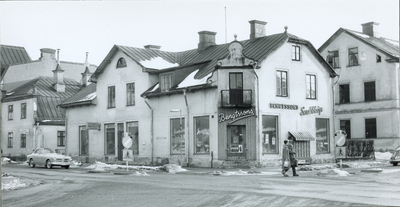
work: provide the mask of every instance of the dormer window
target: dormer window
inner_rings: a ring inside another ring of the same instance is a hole
[[[338,51],[330,51],[327,57],[327,61],[331,66],[331,67],[335,68],[339,68],[339,55]]]
[[[381,62],[381,56],[377,54],[376,57],[376,61],[377,63]]]
[[[167,74],[161,74],[160,77],[160,83],[161,91],[164,92],[169,91],[170,87],[171,88],[173,84],[173,73],[169,73]]]
[[[292,60],[295,61],[300,61],[300,46],[296,45],[292,45]]]
[[[117,68],[126,67],[127,66],[126,61],[124,58],[120,58],[117,63]]]

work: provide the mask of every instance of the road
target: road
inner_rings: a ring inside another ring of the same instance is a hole
[[[208,174],[187,173],[183,174],[173,174],[162,172],[148,172],[148,176],[124,175],[116,175],[112,173],[89,173],[84,169],[71,168],[67,170],[59,168],[49,169],[42,167],[30,168],[26,166],[16,164],[2,165],[2,171],[17,177],[41,180],[45,182],[44,184],[29,188],[11,191],[3,191],[2,198],[2,206],[36,206],[40,207],[53,206],[171,206],[253,206],[386,206],[396,206],[400,205],[399,167],[387,166],[383,167],[386,173],[362,173],[358,168],[354,175],[342,177],[325,177],[315,176],[316,172],[299,172],[299,177],[284,177],[276,170],[270,174],[215,176]]]

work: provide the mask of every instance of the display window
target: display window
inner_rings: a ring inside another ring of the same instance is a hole
[[[264,115],[262,117],[262,138],[263,154],[269,154],[267,153],[274,154],[279,153],[279,145],[278,124],[278,116]]]
[[[329,119],[317,118],[316,121],[316,147],[317,153],[329,153],[329,129]]]
[[[80,126],[79,129],[80,143],[79,141],[80,149],[80,155],[88,155],[89,153],[89,136],[88,131],[86,127],[87,126]]]
[[[185,153],[185,139],[184,137],[185,133],[184,118],[175,118],[170,120],[170,131],[171,149],[171,154],[180,154]]]
[[[105,134],[106,132],[105,141],[105,154],[108,155],[115,155],[115,124],[105,124]]]
[[[127,132],[129,132],[132,140],[132,145],[130,149],[134,150],[133,151],[134,156],[135,155],[139,154],[139,133],[138,122],[128,122],[127,125]]]
[[[194,124],[195,148],[195,153],[209,153],[210,149],[209,143],[210,139],[209,122],[209,116],[204,116],[200,117],[195,117],[194,120]]]

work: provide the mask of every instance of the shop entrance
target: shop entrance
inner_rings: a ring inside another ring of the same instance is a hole
[[[245,160],[246,152],[246,126],[244,125],[229,125],[231,126],[227,126],[227,132],[228,138],[227,142],[228,146],[228,156],[231,157],[238,157],[238,159],[242,156]]]

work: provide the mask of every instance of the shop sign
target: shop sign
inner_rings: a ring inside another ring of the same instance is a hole
[[[298,110],[299,106],[298,108],[298,105],[292,105],[282,104],[274,103],[270,103],[270,108],[279,109],[297,110]]]
[[[323,108],[318,106],[312,106],[307,110],[305,110],[304,111],[305,107],[303,107],[299,110],[301,110],[300,114],[301,116],[306,115],[314,114],[318,114],[320,115],[323,110]]]
[[[233,153],[242,153],[243,151],[243,147],[242,145],[232,144],[231,147],[230,152]]]
[[[347,155],[346,148],[348,147],[336,147],[335,151],[336,157],[337,158],[339,159],[346,158],[346,153]]]
[[[86,130],[100,130],[100,123],[96,122],[88,122],[86,126]]]
[[[255,116],[255,114],[252,109],[250,109],[241,111],[236,110],[233,114],[229,114],[227,115],[223,113],[220,113],[219,116],[219,122],[225,122],[223,121],[233,120],[230,123],[234,122],[238,120],[252,116]]]
[[[29,134],[29,129],[20,129],[20,133],[23,134]]]

